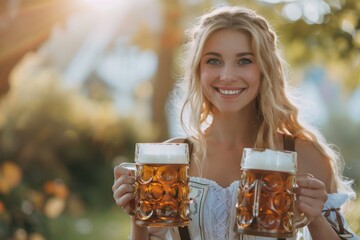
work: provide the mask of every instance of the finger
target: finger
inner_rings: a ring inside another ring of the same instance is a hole
[[[114,199],[116,199],[120,198],[124,195],[128,193],[134,193],[135,191],[135,187],[131,184],[122,184],[121,186],[114,191],[113,195]]]
[[[135,215],[134,208],[130,206],[132,205],[130,203],[128,204],[124,207],[122,207],[125,212],[130,215]]]
[[[308,219],[310,221],[321,215],[322,205],[310,198],[309,198],[306,200],[302,199],[302,200],[299,199],[295,201],[295,203],[296,207],[301,211],[299,212],[303,212]]]
[[[135,178],[130,176],[124,175],[123,175],[115,181],[112,187],[112,191],[115,192],[117,188],[118,189],[122,184],[129,184],[134,185],[135,183]]]
[[[313,199],[317,199],[323,201],[321,202],[326,202],[326,201],[328,197],[327,192],[326,194],[325,190],[319,189],[316,190],[307,188],[302,188],[296,187],[298,188],[294,188],[294,193],[295,193],[297,198],[299,198],[299,196],[305,196]]]
[[[127,194],[120,196],[122,197],[115,198],[115,199],[117,206],[124,207],[127,205],[130,205],[131,207],[130,202],[135,199],[135,193],[127,193]]]
[[[114,167],[114,178],[115,180],[119,178],[123,175],[129,175],[129,176],[131,175],[131,171],[128,169],[118,166]]]
[[[301,178],[297,179],[297,183],[299,187],[307,188],[312,189],[325,189],[325,184],[321,181],[317,179],[312,177],[307,177],[309,178]]]
[[[313,182],[311,178],[298,178],[297,181],[296,180],[298,186],[304,188],[312,188],[316,186],[313,186]]]
[[[322,199],[314,198],[306,196],[300,195],[299,197],[298,195],[296,201],[306,204],[306,205],[311,207],[315,210],[321,212],[325,203]]]
[[[324,202],[326,201],[328,196],[326,191],[326,187],[324,183],[321,181],[315,178],[307,178],[303,179],[298,180],[298,187],[294,188],[294,192],[298,195],[301,195],[310,197],[314,199],[319,199],[323,201]]]

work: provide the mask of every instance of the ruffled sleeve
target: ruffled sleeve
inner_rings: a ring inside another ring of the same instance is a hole
[[[352,237],[350,236],[343,239],[359,240],[359,237],[352,231],[347,222],[341,210],[340,209],[343,204],[347,202],[350,198],[349,194],[343,193],[334,193],[332,194],[328,194],[328,199],[325,203],[323,210],[324,215],[330,222],[335,223],[336,228],[339,229],[343,228],[352,235]]]

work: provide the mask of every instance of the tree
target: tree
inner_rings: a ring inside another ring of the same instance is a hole
[[[1,24],[0,31],[0,97],[4,95],[8,90],[9,86],[9,75],[12,69],[27,52],[36,50],[48,37],[54,24],[62,21],[71,13],[76,9],[70,0],[55,0],[51,1],[47,0],[35,0],[17,1],[9,0],[0,2],[0,20]]]

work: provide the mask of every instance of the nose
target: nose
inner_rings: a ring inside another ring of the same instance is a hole
[[[235,67],[230,65],[225,65],[222,70],[221,72],[220,79],[220,80],[225,81],[230,81],[228,82],[235,81],[237,77],[237,76]]]

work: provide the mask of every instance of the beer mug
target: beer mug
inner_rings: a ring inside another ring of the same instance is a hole
[[[282,238],[293,237],[297,228],[307,225],[308,221],[305,216],[297,211],[294,203],[295,197],[293,189],[296,185],[297,169],[297,157],[296,152],[288,151],[278,151],[267,149],[260,149],[244,148],[241,163],[241,174],[238,192],[238,201],[236,205],[236,219],[235,230],[243,234],[256,235],[277,238]],[[312,176],[303,174],[301,177],[310,177]]]
[[[135,220],[137,225],[142,226],[153,226],[157,227],[170,226],[183,226],[188,225],[189,221],[189,185],[188,169],[189,159],[188,144],[184,143],[137,143],[135,153],[135,163],[123,163],[119,165],[135,172]]]

